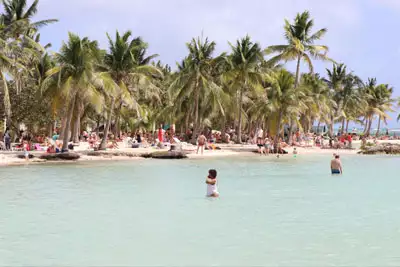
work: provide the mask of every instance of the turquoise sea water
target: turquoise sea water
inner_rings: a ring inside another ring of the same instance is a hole
[[[310,156],[300,155],[296,158],[288,156],[278,159],[272,157],[236,158],[172,161],[142,160],[137,161],[25,166],[0,168],[0,266],[366,266],[398,266],[400,262],[400,157],[343,156],[344,176],[330,176],[329,171],[330,156]],[[219,170],[220,199],[206,199],[204,181],[209,167]]]

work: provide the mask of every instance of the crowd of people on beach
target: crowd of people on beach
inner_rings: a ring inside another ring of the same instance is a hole
[[[364,146],[368,143],[377,144],[379,140],[400,140],[400,136],[395,136],[397,135],[390,136],[387,130],[386,135],[376,136],[365,136],[360,134],[354,133],[339,132],[331,136],[326,133],[304,133],[297,131],[290,136],[289,135],[279,136],[277,143],[275,141],[277,137],[271,136],[265,133],[262,129],[258,129],[255,134],[250,135],[250,138],[247,139],[247,143],[257,145],[259,153],[267,155],[271,153],[285,154],[288,152],[284,149],[287,147],[315,147],[323,149],[353,149],[353,141],[361,141],[361,146]]]
[[[217,150],[221,148],[217,144],[232,144],[237,143],[237,132],[232,128],[228,128],[224,131],[214,130],[206,128],[193,139],[193,129],[189,129],[183,133],[176,133],[174,125],[160,125],[157,130],[149,132],[139,130],[127,132],[121,132],[118,137],[111,133],[107,137],[106,149],[119,149],[122,143],[124,148],[146,148],[150,147],[159,148],[164,148],[177,143],[190,143],[195,139],[197,146],[197,153],[202,153],[206,150]],[[380,140],[395,140],[400,139],[400,136],[392,135],[387,132],[379,137],[369,136],[365,136],[355,133],[342,133],[340,130],[337,134],[330,136],[325,133],[305,133],[298,130],[294,132],[290,135],[286,132],[278,137],[270,135],[262,129],[257,129],[256,131],[243,135],[241,144],[256,145],[259,153],[267,155],[272,153],[281,154],[286,154],[288,146],[299,147],[318,147],[322,149],[352,149],[353,141],[361,140],[362,146],[369,142],[377,143]],[[12,136],[8,127],[4,133],[0,135],[1,139],[0,144],[0,150],[29,151],[35,150],[50,153],[60,153],[64,142],[59,138],[60,129],[55,128],[53,136],[47,136],[43,134],[35,135],[27,131],[20,131],[13,141]],[[97,130],[93,131],[82,131],[79,140],[84,145],[83,149],[89,149],[98,150],[103,137],[101,132]],[[68,149],[73,150],[78,144],[69,141]]]

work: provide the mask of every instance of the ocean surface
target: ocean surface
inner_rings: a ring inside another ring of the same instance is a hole
[[[400,259],[400,157],[388,156],[343,156],[344,176],[332,176],[329,172],[330,155],[299,155],[280,158],[270,157],[201,159],[174,161],[142,160],[126,162],[109,162],[9,167],[0,168],[0,266],[291,266],[399,266]],[[218,169],[220,199],[205,198],[206,188],[204,181],[209,167]]]

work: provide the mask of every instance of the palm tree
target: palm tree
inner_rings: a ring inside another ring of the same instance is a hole
[[[7,81],[6,76],[10,71],[11,70],[15,68],[15,63],[13,59],[9,57],[10,50],[12,50],[11,45],[5,41],[1,39],[0,40],[0,79],[3,81],[2,85],[4,93],[3,100],[5,112],[5,121],[6,121],[4,125],[5,129],[10,124],[11,116],[11,106],[10,99],[8,82]]]
[[[393,89],[387,84],[381,84],[380,86],[379,84],[377,91],[380,93],[378,111],[377,113],[378,117],[378,126],[376,134],[376,136],[379,136],[380,132],[381,121],[383,120],[386,126],[387,122],[387,119],[390,118],[387,112],[393,112],[392,105],[395,100],[393,98],[392,100]]]
[[[200,128],[200,114],[201,100],[203,100],[205,95],[210,88],[214,87],[218,87],[214,82],[212,75],[212,71],[218,59],[213,57],[213,54],[215,50],[216,43],[208,40],[208,38],[198,37],[197,39],[193,38],[190,43],[185,44],[189,51],[189,55],[184,60],[180,66],[178,66],[179,72],[176,78],[171,84],[169,90],[178,107],[186,100],[194,104],[190,109],[185,111],[188,115],[190,114],[193,119],[193,127],[192,142],[195,142]]]
[[[397,106],[400,107],[400,97],[397,99],[398,103],[397,101]],[[397,121],[400,121],[400,112],[397,118]]]
[[[339,92],[341,112],[341,114],[338,118],[342,120],[342,124],[341,126],[342,132],[348,132],[348,125],[351,119],[355,119],[355,112],[359,111],[361,106],[362,107],[366,105],[366,103],[359,88],[362,88],[363,84],[362,80],[357,76],[349,72],[344,80],[343,91]],[[346,127],[344,126],[346,121]]]
[[[70,135],[70,127],[77,100],[80,100],[79,96],[82,91],[89,90],[96,90],[97,86],[107,90],[112,90],[114,85],[106,75],[97,75],[95,67],[101,61],[102,52],[99,50],[97,41],[90,41],[87,37],[81,38],[73,33],[69,33],[69,38],[67,43],[63,43],[59,53],[55,53],[55,59],[58,65],[47,72],[48,76],[43,85],[43,89],[47,89],[50,84],[56,80],[58,84],[58,88],[62,90],[65,102],[64,119],[61,135],[63,139],[63,145],[62,150],[67,151],[68,143]]]
[[[319,74],[303,74],[301,82],[299,88],[300,91],[304,92],[306,99],[303,100],[307,103],[307,108],[301,119],[303,126],[304,131],[308,132],[312,127],[314,120],[318,120],[317,131],[318,133],[320,126],[321,122],[325,122],[329,121],[328,114],[330,113],[331,101],[329,98],[329,89],[327,85],[322,78],[320,78]]]
[[[295,81],[293,74],[284,69],[282,69],[269,75],[267,79],[271,82],[271,88],[268,93],[269,98],[276,111],[275,114],[271,115],[274,118],[271,121],[272,124],[275,124],[272,130],[275,135],[275,145],[278,145],[282,126],[283,119],[289,120],[296,116],[303,110],[306,108],[305,104],[299,99],[304,97],[304,93],[294,87]]]
[[[335,121],[339,115],[340,110],[341,111],[343,99],[342,97],[342,93],[344,89],[344,86],[347,75],[347,67],[343,64],[338,65],[334,64],[332,70],[327,69],[328,78],[323,80],[329,85],[330,91],[330,97],[332,101],[331,103],[332,105],[330,114],[329,129],[329,135],[332,136],[334,131],[334,125]]]
[[[312,58],[320,60],[332,60],[327,57],[328,47],[324,45],[316,45],[315,42],[321,39],[326,34],[327,30],[326,28],[321,29],[314,33],[311,33],[314,25],[314,20],[310,18],[310,14],[307,10],[302,13],[298,13],[292,25],[287,19],[285,22],[284,31],[287,44],[283,45],[278,45],[270,46],[264,51],[268,54],[277,53],[279,54],[270,59],[270,62],[275,62],[296,60],[297,62],[296,68],[295,85],[296,89],[300,82],[300,63],[303,59],[308,65],[310,72],[313,72]]]
[[[12,29],[14,35],[17,36],[21,34],[36,31],[40,28],[49,24],[54,23],[58,21],[57,19],[51,19],[43,20],[35,22],[31,22],[32,17],[36,15],[38,8],[39,0],[34,0],[32,4],[27,8],[27,0],[2,0],[3,7],[5,13],[1,15],[0,19],[8,29]]]
[[[229,65],[229,70],[224,75],[224,79],[229,86],[235,91],[237,100],[238,124],[237,130],[238,136],[238,142],[242,143],[241,135],[242,127],[243,105],[243,101],[245,94],[251,91],[263,91],[262,82],[262,75],[260,71],[260,65],[263,60],[263,57],[261,49],[258,43],[253,43],[250,37],[246,36],[236,42],[236,46],[229,43],[232,50],[231,54],[227,58]]]
[[[348,125],[351,119],[349,118],[356,119],[355,114],[362,107],[366,105],[365,101],[363,101],[363,96],[360,90],[363,86],[363,84],[360,78],[352,73],[347,73],[347,68],[343,63],[338,65],[334,65],[332,70],[327,69],[328,79],[325,80],[331,90],[330,92],[330,96],[332,100],[331,104],[332,104],[330,124],[330,134],[332,134],[335,121],[341,122],[341,132],[347,132]],[[345,126],[346,120],[347,121],[346,128]]]
[[[107,33],[107,35],[109,42],[109,52],[105,55],[102,69],[111,76],[114,81],[118,86],[117,94],[115,96],[111,96],[111,106],[108,117],[107,124],[105,127],[104,137],[100,146],[100,149],[105,149],[109,129],[111,122],[112,112],[114,111],[115,105],[117,102],[116,134],[119,135],[120,122],[120,115],[121,109],[124,104],[133,106],[139,114],[139,108],[138,99],[139,95],[138,88],[144,84],[148,90],[155,88],[151,80],[154,75],[162,76],[162,73],[154,66],[148,65],[152,59],[159,55],[153,55],[146,57],[147,44],[140,38],[130,39],[132,35],[131,31],[127,31],[122,36],[117,30],[114,41]]]
[[[386,122],[386,119],[389,118],[387,112],[393,112],[392,105],[395,99],[392,99],[393,88],[386,84],[377,85],[375,77],[372,79],[368,79],[365,89],[366,97],[367,104],[368,104],[366,109],[365,114],[367,121],[367,126],[365,134],[368,136],[370,133],[372,123],[375,115],[378,115],[378,127],[377,136],[379,133],[380,127],[380,123],[382,119]]]
[[[38,43],[38,34],[34,40],[32,38],[40,27],[56,21],[57,20],[48,20],[31,23],[30,18],[37,13],[38,0],[34,1],[30,7],[26,10],[27,5],[26,0],[2,0],[4,11],[0,16],[0,78],[3,82],[4,97],[5,117],[7,124],[11,126],[11,107],[10,94],[8,89],[7,78],[12,79],[15,84],[15,88],[18,93],[22,85],[22,80],[27,77],[27,72],[31,70],[34,64],[37,64],[39,59],[42,55],[43,51],[42,47]]]
[[[11,109],[10,94],[7,79],[11,80],[15,83],[15,87],[18,93],[21,87],[21,77],[29,71],[29,67],[32,67],[32,63],[35,63],[41,55],[42,50],[39,44],[35,44],[29,37],[25,36],[22,38],[19,37],[15,39],[12,38],[12,33],[6,31],[4,25],[0,23],[0,78],[3,83],[5,115],[5,119],[7,120],[7,125],[11,125],[11,116],[12,114]]]

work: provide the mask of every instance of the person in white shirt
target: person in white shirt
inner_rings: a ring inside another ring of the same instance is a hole
[[[216,180],[217,175],[217,171],[213,169],[209,169],[209,174],[206,179],[207,189],[207,197],[219,197],[219,194],[217,186],[217,178]]]

